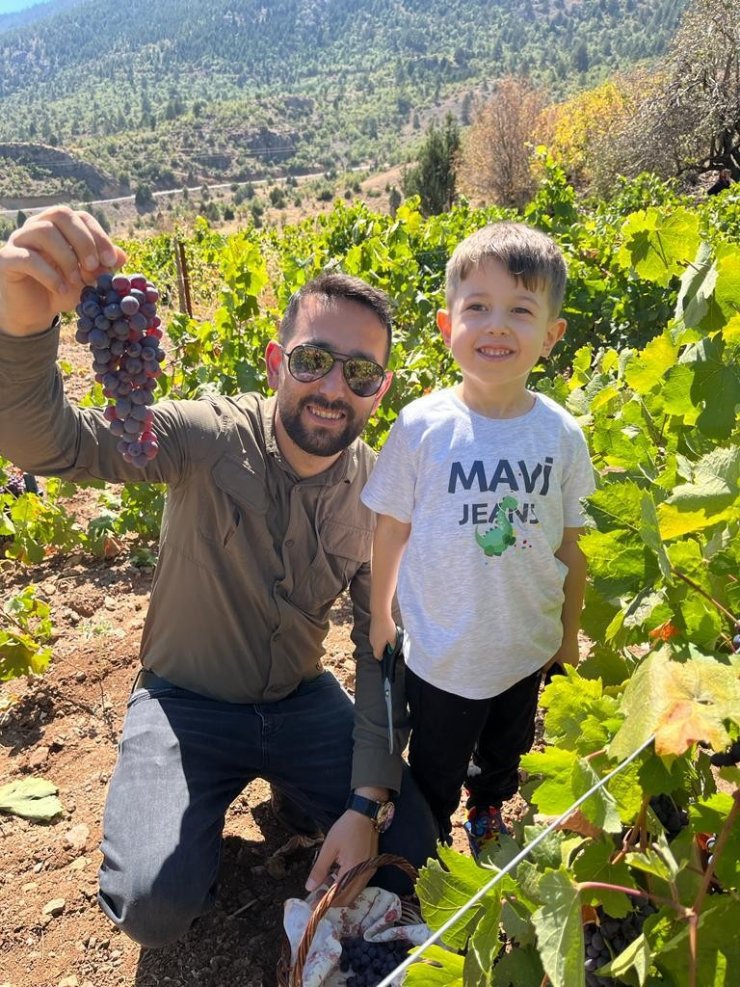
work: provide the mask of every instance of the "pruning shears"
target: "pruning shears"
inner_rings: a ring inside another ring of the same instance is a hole
[[[394,644],[388,643],[384,649],[380,662],[382,682],[387,716],[388,739],[389,753],[393,755],[394,747],[393,709],[392,688],[395,677],[396,662],[403,649],[404,633],[401,628],[396,627],[396,636]]]

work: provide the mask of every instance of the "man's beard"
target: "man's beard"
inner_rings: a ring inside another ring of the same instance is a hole
[[[281,401],[280,391],[277,392],[278,414],[287,435],[301,450],[309,454],[324,457],[333,456],[347,448],[361,433],[368,419],[359,420],[353,408],[343,402],[329,402],[322,398],[316,396],[304,398],[295,404],[289,405],[287,401]],[[317,424],[307,427],[301,417],[302,412],[308,404],[330,411],[342,412],[345,416],[345,427],[339,432]]]

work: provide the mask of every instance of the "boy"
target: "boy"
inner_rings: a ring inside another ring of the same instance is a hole
[[[461,384],[420,398],[402,409],[361,497],[379,515],[373,543],[370,641],[376,658],[396,636],[391,607],[396,586],[405,629],[406,682],[411,724],[409,766],[437,819],[442,839],[448,841],[463,782],[468,792],[468,836],[476,858],[485,842],[505,831],[500,806],[517,791],[519,756],[531,748],[541,672],[554,663],[578,663],[577,635],[585,585],[585,560],[577,544],[584,520],[580,501],[595,488],[586,442],[575,419],[553,401],[527,389],[528,375],[540,357],[547,357],[567,329],[559,315],[567,277],[565,262],[555,243],[543,233],[520,224],[500,222],[477,231],[457,246],[446,268],[446,310],[439,311],[436,322],[462,373]]]

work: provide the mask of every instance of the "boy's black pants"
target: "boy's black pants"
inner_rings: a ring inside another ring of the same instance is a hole
[[[431,807],[439,826],[442,839],[448,839],[451,832],[451,817],[459,805],[461,789],[464,783],[468,793],[467,808],[498,806],[515,794],[519,786],[518,772],[520,756],[530,750],[534,739],[535,721],[541,673],[537,672],[522,680],[498,696],[482,700],[467,699],[434,687],[407,668],[405,674],[411,726],[408,759],[412,774]],[[467,773],[472,761],[473,774]]]

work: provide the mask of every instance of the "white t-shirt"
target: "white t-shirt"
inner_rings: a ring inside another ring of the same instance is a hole
[[[536,393],[533,410],[515,419],[491,419],[472,411],[449,389],[419,399],[402,408],[361,497],[370,509],[412,525],[399,573],[398,598],[406,633],[406,664],[425,681],[464,698],[479,699],[494,697],[537,670],[557,652],[562,640],[563,583],[568,568],[554,556],[561,544],[564,527],[579,527],[586,521],[580,501],[594,490],[594,477],[585,439],[575,419],[551,399]]]

